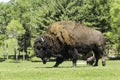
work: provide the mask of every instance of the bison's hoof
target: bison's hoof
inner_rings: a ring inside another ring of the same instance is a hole
[[[92,66],[96,67],[99,65],[96,64]]]
[[[106,64],[104,63],[102,63],[102,66],[106,66]]]

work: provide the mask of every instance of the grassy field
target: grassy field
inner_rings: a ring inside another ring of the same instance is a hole
[[[82,64],[86,62],[82,61],[78,61],[78,66],[74,68],[72,67],[71,66],[71,61],[67,61],[62,64],[57,68],[53,68],[50,66],[53,66],[55,62],[49,62],[46,64],[45,65],[40,62],[23,61],[21,61],[17,63],[13,62],[15,61],[11,61],[7,60],[9,61],[0,62],[0,80],[120,80],[120,61],[116,60],[117,61],[107,61],[107,65],[106,67],[102,67],[101,64],[101,59],[99,65],[100,66],[96,67],[89,66],[85,64]]]

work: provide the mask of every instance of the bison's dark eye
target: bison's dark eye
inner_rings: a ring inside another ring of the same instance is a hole
[[[43,50],[46,50],[46,47],[42,47]]]
[[[36,50],[40,50],[40,47],[39,46],[35,47],[38,49]]]

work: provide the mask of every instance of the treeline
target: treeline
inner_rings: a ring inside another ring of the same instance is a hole
[[[104,33],[105,37],[106,37],[107,45],[107,47],[108,45],[110,50],[116,50],[118,55],[120,51],[120,15],[120,0],[11,0],[10,2],[6,3],[0,3],[0,44],[5,40],[9,39],[10,38],[14,38],[19,39],[19,37],[25,38],[26,34],[27,35],[31,36],[26,39],[28,40],[32,40],[31,39],[30,37],[34,37],[45,32],[49,24],[50,24],[53,22],[66,20],[65,21],[71,20],[69,21],[75,21],[88,26],[99,30]]]

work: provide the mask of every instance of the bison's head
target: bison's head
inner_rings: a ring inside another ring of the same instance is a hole
[[[48,39],[44,36],[40,36],[37,38],[36,39],[34,43],[34,50],[36,54],[37,57],[41,58],[44,64],[50,59],[52,50],[51,51],[51,46],[48,44],[50,44],[49,39]]]

